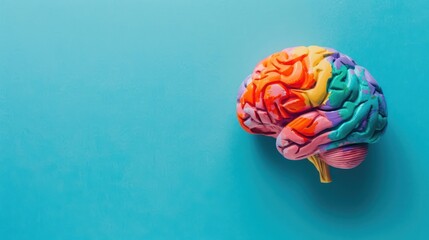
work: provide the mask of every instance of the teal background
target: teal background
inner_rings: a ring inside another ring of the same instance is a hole
[[[426,1],[181,1],[83,1],[32,1],[0,0],[0,239],[370,239],[425,239],[429,215],[427,116],[429,5]],[[308,161],[294,162],[283,159],[275,148],[275,140],[247,134],[240,128],[235,116],[235,99],[239,84],[261,58],[287,47],[312,44],[331,47],[348,54],[372,73],[384,90],[389,107],[389,127],[381,141],[371,147],[368,159],[354,170],[332,170],[334,183],[326,185],[319,183],[317,172]]]

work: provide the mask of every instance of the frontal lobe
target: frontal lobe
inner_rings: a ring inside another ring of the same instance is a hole
[[[313,47],[287,49],[262,61],[255,69],[254,73],[247,79],[239,93],[237,108],[240,124],[249,132],[277,137],[277,148],[287,159],[301,159],[317,154],[331,166],[342,168],[351,168],[357,166],[365,157],[367,150],[367,143],[374,143],[384,131],[387,124],[387,110],[382,90],[368,71],[354,62],[351,58],[332,49]]]
[[[239,121],[242,127],[248,132],[276,137],[285,125],[292,121],[304,112],[309,111],[317,105],[320,105],[326,96],[326,86],[330,71],[330,66],[328,62],[322,60],[329,54],[329,50],[318,47],[299,47],[295,48],[289,48],[274,54],[261,61],[255,68],[252,74],[247,78],[243,82],[240,88],[237,101],[237,112]]]

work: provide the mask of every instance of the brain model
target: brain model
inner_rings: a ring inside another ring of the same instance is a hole
[[[315,166],[319,172],[321,182],[331,182],[329,171],[329,166],[345,169],[355,168],[365,159],[369,143],[377,141],[386,128],[387,122],[387,109],[383,93],[377,82],[365,68],[356,64],[351,58],[333,49],[311,46],[288,48],[273,54],[260,62],[255,68],[252,74],[247,77],[240,86],[237,101],[237,112],[239,123],[249,133],[266,135],[276,138],[277,149],[286,158],[292,160],[309,159]]]

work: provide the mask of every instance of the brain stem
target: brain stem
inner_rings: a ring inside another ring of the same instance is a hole
[[[313,163],[313,164],[319,172],[320,180],[321,183],[329,183],[332,181],[329,170],[329,165],[319,158],[318,154],[308,157],[308,159],[309,161]]]

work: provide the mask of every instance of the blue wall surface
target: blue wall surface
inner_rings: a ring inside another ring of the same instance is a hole
[[[160,1],[114,0],[32,1],[0,0],[0,239],[346,239],[425,239],[429,220],[428,159],[428,116],[429,8],[428,1],[280,1]],[[371,147],[367,161],[353,170],[332,170],[334,183],[320,185],[316,169],[307,161],[287,161],[276,151],[274,139],[247,134],[240,128],[235,115],[235,103],[238,86],[260,59],[286,47],[312,44],[333,47],[349,55],[369,70],[383,88],[389,106],[389,127],[381,141]]]

